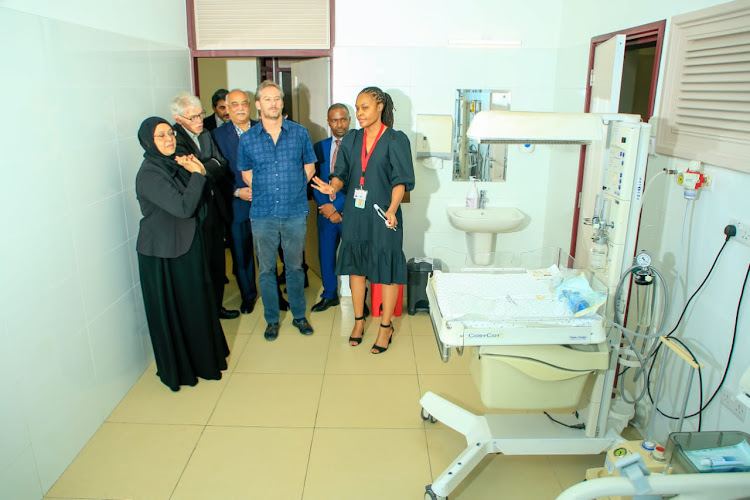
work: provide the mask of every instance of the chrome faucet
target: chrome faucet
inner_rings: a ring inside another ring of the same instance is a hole
[[[486,204],[487,198],[486,194],[487,194],[486,190],[480,190],[479,196],[478,207],[479,209],[483,209],[486,208]]]

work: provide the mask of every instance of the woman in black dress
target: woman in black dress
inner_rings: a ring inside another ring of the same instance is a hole
[[[175,157],[176,139],[171,125],[162,118],[152,117],[142,122],[137,137],[145,151],[144,159],[136,178],[136,194],[142,211],[137,246],[141,286],[158,375],[163,383],[175,392],[183,385],[195,385],[199,378],[219,380],[227,367],[226,358],[229,352],[215,305],[207,262],[204,253],[203,231],[199,230],[205,211],[204,202],[205,168],[193,155]]]
[[[361,343],[365,325],[364,308],[366,279],[381,285],[382,299],[382,316],[377,338],[370,351],[375,355],[387,350],[394,332],[392,320],[400,285],[406,284],[407,275],[406,261],[403,251],[403,229],[400,205],[405,192],[414,189],[414,173],[409,140],[403,132],[393,130],[393,102],[389,95],[376,87],[367,87],[359,93],[356,103],[356,116],[361,128],[348,133],[342,141],[335,166],[328,183],[313,177],[313,187],[323,193],[331,195],[344,188],[347,192],[343,217],[342,240],[337,259],[336,274],[349,276],[355,315],[355,325],[349,340],[350,345],[355,346]]]

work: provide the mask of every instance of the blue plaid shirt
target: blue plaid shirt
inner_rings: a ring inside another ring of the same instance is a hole
[[[270,218],[284,218],[304,216],[309,212],[307,196],[307,175],[304,170],[304,164],[315,163],[317,159],[307,129],[295,122],[283,120],[282,128],[276,143],[263,127],[261,122],[241,135],[238,150],[238,170],[253,170],[252,190],[253,196],[250,212],[251,219]]]

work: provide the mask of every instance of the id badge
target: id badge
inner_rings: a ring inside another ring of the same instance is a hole
[[[359,188],[354,190],[354,202],[355,208],[364,209],[367,196],[367,191],[361,188]]]

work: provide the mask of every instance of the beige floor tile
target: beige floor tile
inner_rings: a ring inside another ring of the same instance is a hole
[[[179,392],[173,392],[160,381],[156,374],[155,364],[153,362],[106,420],[110,422],[166,424],[192,424],[205,425],[214,409],[230,375],[225,371],[221,380],[217,381],[201,379],[196,386],[182,386]]]
[[[433,375],[427,374],[419,374],[420,398],[425,392],[430,391],[467,410],[478,415],[492,413],[483,404],[471,375],[463,374]]]
[[[135,424],[105,423],[97,432],[47,494],[52,497],[67,497],[121,499],[130,498],[163,500],[169,498],[203,430],[200,426]]]
[[[597,455],[554,455],[548,457],[552,468],[557,478],[562,491],[580,482],[584,481],[586,470],[592,468],[603,467],[606,455],[606,453]]]
[[[203,434],[170,500],[243,499],[301,499],[312,438],[313,429],[218,427],[208,427]]]
[[[423,430],[399,429],[316,429],[313,442],[305,485],[303,500],[369,500],[422,498],[424,487],[430,480],[430,475],[424,434]]]
[[[281,311],[279,315],[279,325],[280,323],[279,337],[287,335],[296,336],[301,336],[299,330],[292,325],[293,317],[291,311]],[[320,319],[315,316],[311,316],[309,310],[309,305],[306,316],[314,331],[313,336],[329,336],[331,333],[331,323],[324,319]],[[258,302],[260,307],[256,306],[256,310],[260,309],[260,317],[252,330],[252,334],[262,336],[268,324],[263,316],[262,307],[262,303]]]
[[[249,333],[225,333],[225,336],[230,352],[228,359],[228,371],[230,372],[234,370],[244,350],[250,336]]]
[[[410,335],[401,335],[397,324],[392,343],[386,352],[379,354],[372,354],[370,349],[376,339],[379,323],[367,322],[363,342],[357,347],[349,346],[348,339],[351,332],[351,326],[344,336],[333,335],[328,354],[326,373],[331,374],[416,374],[416,364],[414,356],[414,349]]]
[[[264,374],[233,373],[209,421],[210,426],[255,426],[278,427],[313,427],[321,393],[322,375]]]
[[[413,340],[418,374],[470,374],[469,370],[470,348],[466,348],[463,355],[459,355],[452,349],[448,363],[443,362],[434,337],[422,336],[414,336]]]
[[[410,316],[412,335],[419,336],[429,336],[434,337],[434,333],[429,313],[425,312],[417,312],[414,316]]]
[[[341,297],[341,304],[337,309],[337,313],[333,327],[333,335],[349,336],[354,323],[354,312],[352,304],[351,297]],[[411,335],[410,316],[404,311],[401,316],[394,316],[393,323],[398,333],[404,335]],[[376,317],[371,314],[367,316],[367,326],[374,324],[380,324],[382,316]],[[368,308],[371,305],[368,301]]]
[[[250,335],[250,339],[245,347],[234,371],[242,373],[276,373],[299,374],[324,374],[331,336],[325,335],[317,335],[305,336],[300,334],[296,331],[285,330],[275,341],[269,342],[264,338],[262,333]]]
[[[415,428],[424,426],[420,416],[419,396],[416,375],[326,375],[324,379],[316,426],[317,427],[364,428]]]
[[[547,456],[509,456],[498,454],[486,456],[449,495],[451,500],[494,500],[498,498],[527,499],[553,499],[562,491],[557,478],[550,464]],[[434,481],[466,447],[466,440],[462,435],[452,430],[440,429],[427,429],[428,448]]]

